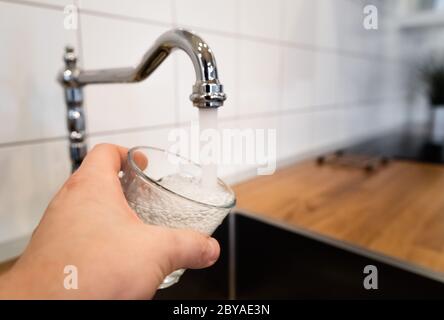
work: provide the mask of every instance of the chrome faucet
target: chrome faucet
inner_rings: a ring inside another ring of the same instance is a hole
[[[136,67],[118,68],[99,70],[81,70],[77,65],[77,58],[72,47],[67,47],[64,54],[65,68],[59,75],[58,80],[63,85],[68,110],[67,114],[70,146],[70,154],[72,165],[72,171],[76,170],[80,165],[87,152],[87,145],[85,139],[86,133],[85,129],[86,125],[83,108],[83,86],[90,84],[127,83],[138,82],[147,78],[169,55],[176,48],[184,50],[192,61],[196,75],[196,81],[193,87],[190,99],[195,107],[202,108],[216,108],[222,106],[226,96],[219,81],[216,63],[214,55],[207,43],[194,33],[181,29],[173,29],[161,35],[143,57],[141,61]]]

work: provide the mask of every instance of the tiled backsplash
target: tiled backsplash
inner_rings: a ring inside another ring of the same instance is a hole
[[[0,261],[14,252],[1,249],[30,234],[38,221],[48,202],[69,174],[70,167],[66,138],[65,106],[61,88],[56,82],[56,73],[63,67],[62,54],[65,44],[73,44],[81,57],[81,66],[88,68],[104,68],[134,65],[162,32],[177,26],[193,29],[210,44],[216,56],[222,81],[228,96],[227,104],[220,109],[220,126],[227,128],[277,128],[278,161],[285,162],[305,154],[325,151],[390,129],[405,122],[408,114],[405,102],[405,91],[400,80],[403,61],[396,54],[396,33],[390,26],[390,8],[380,5],[380,28],[376,31],[365,30],[362,25],[364,4],[376,1],[352,0],[230,0],[218,1],[196,0],[80,0],[73,3],[80,8],[80,21],[78,30],[64,30],[64,6],[73,2],[68,0],[0,0],[0,59],[3,63],[0,72],[0,99],[3,124],[0,128],[0,157],[2,184],[0,195]],[[140,84],[91,86],[85,89],[85,105],[90,147],[99,142],[108,142],[131,146],[144,144],[167,147],[168,130],[178,126],[184,126],[197,117],[197,110],[190,105],[189,96],[194,79],[192,65],[184,53],[176,52],[149,78]],[[232,176],[246,177],[251,166],[222,168],[221,175],[233,181]]]

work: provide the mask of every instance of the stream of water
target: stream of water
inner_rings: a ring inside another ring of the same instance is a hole
[[[204,141],[200,140],[200,160],[202,167],[202,178],[201,182],[205,188],[217,188],[217,164],[213,162],[207,164],[202,157],[202,151],[204,147],[210,141]],[[208,129],[217,130],[218,128],[217,120],[218,116],[218,108],[199,108],[199,137],[201,137],[203,132]]]

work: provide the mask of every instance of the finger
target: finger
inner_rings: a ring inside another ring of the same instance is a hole
[[[214,264],[218,259],[220,252],[220,247],[216,239],[192,230],[178,229],[164,229],[168,232],[166,241],[164,243],[167,247],[167,260],[166,262],[171,271],[183,268],[198,269],[208,267]]]
[[[134,161],[139,169],[143,171],[147,167],[148,163],[148,159],[147,158],[143,153],[139,151],[135,151],[133,154],[133,157]]]
[[[92,174],[90,173],[98,174],[115,175],[119,172],[123,164],[126,160],[128,149],[121,146],[110,144],[98,144],[89,152],[83,161],[82,164],[78,170],[77,174],[86,174],[84,173]]]

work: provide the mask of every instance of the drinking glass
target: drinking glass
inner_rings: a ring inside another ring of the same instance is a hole
[[[128,203],[142,221],[148,224],[177,228],[187,228],[211,235],[234,206],[236,201],[234,193],[229,186],[219,179],[209,186],[202,183],[203,170],[201,166],[177,154],[159,148],[146,146],[139,146],[129,150],[127,160],[123,166],[120,179],[124,194]],[[179,269],[167,276],[159,288],[166,288],[178,282],[185,269]]]

